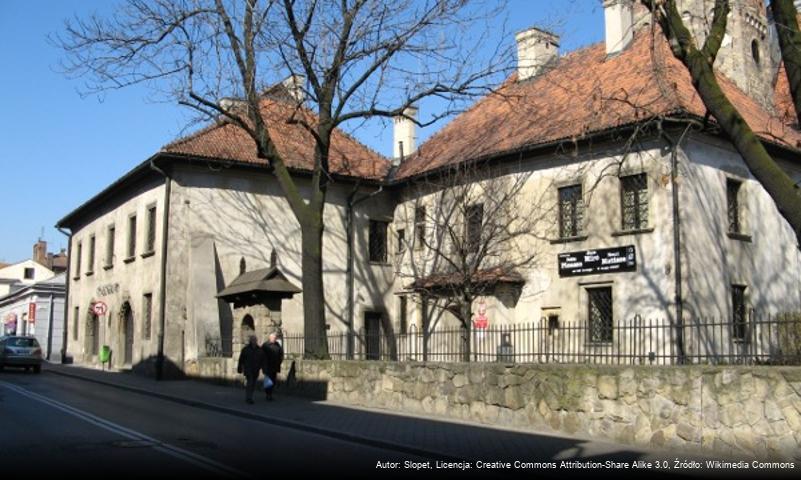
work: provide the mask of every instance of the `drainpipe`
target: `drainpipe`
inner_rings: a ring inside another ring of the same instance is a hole
[[[347,359],[352,359],[354,352],[354,319],[355,315],[354,296],[354,230],[353,226],[354,222],[354,207],[360,203],[378,194],[383,191],[383,184],[376,190],[357,199],[356,196],[358,189],[358,184],[347,198],[346,217],[347,259],[347,272],[346,276],[347,292],[348,335],[347,348]]]
[[[162,380],[164,371],[164,346],[165,340],[166,310],[166,279],[167,257],[168,235],[170,208],[170,202],[171,186],[172,180],[167,173],[156,165],[154,159],[150,159],[150,168],[162,175],[165,179],[165,191],[162,224],[161,260],[160,265],[159,307],[159,321],[158,350],[156,364],[156,380]]]
[[[67,268],[65,274],[65,306],[63,314],[63,329],[61,353],[61,362],[62,364],[66,363],[67,357],[68,327],[68,316],[72,306],[69,301],[70,297],[69,297],[71,277],[72,257],[72,233],[68,233],[61,227],[57,227],[57,230],[64,235],[68,237],[67,264]],[[78,321],[77,317],[74,321]]]
[[[54,310],[54,294],[51,292],[49,300],[49,316],[48,321],[47,344],[47,351],[46,358],[49,362],[51,356],[52,348],[52,336],[53,330]]]
[[[661,135],[671,147],[671,175],[672,197],[673,243],[674,259],[675,267],[674,271],[675,293],[676,337],[677,342],[678,360],[678,364],[684,364],[686,359],[684,343],[683,300],[682,275],[682,268],[680,248],[681,242],[681,226],[679,208],[679,197],[677,177],[678,175],[678,157],[677,152],[681,138],[678,143],[670,137],[660,126],[660,131]]]

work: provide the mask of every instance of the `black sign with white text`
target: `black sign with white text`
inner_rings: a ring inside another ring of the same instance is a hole
[[[636,270],[636,259],[635,246],[627,246],[558,254],[559,270],[560,277],[569,277],[573,276],[634,271]]]

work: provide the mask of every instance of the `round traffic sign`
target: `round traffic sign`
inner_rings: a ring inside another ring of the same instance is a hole
[[[106,314],[108,309],[107,305],[103,302],[96,302],[92,307],[94,312],[96,316],[101,316]]]

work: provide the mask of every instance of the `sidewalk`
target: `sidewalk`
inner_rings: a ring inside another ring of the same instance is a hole
[[[242,388],[210,384],[194,380],[160,381],[128,373],[107,372],[73,366],[46,365],[45,372],[93,382],[178,403],[326,436],[439,460],[527,461],[593,460],[602,462],[608,460],[631,462],[638,460],[654,461],[676,458],[676,452],[662,452],[586,439],[560,436],[556,433],[494,428],[485,425],[429,416],[415,415],[376,409],[357,408],[328,401],[316,401],[284,395],[279,387],[275,392],[275,402],[267,402],[258,394],[255,406],[244,403],[244,392]],[[679,458],[691,458],[686,454]]]

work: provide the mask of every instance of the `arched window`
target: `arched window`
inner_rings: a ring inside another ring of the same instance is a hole
[[[247,329],[256,331],[255,330],[255,325],[253,317],[249,314],[247,314],[243,317],[242,322],[242,328],[243,330]]]
[[[760,58],[759,43],[755,38],[751,43],[751,50],[752,56],[756,64],[759,65],[760,63]]]

